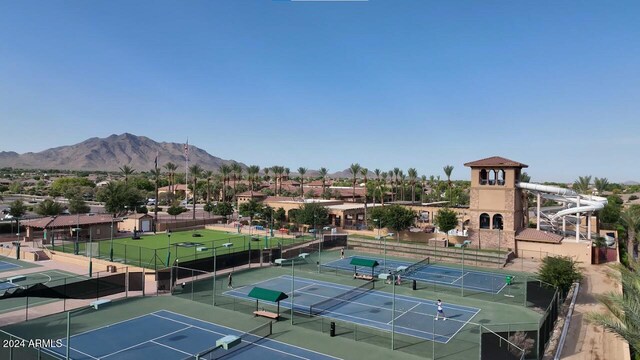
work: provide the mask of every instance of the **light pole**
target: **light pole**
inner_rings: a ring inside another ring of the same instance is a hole
[[[75,230],[76,232],[76,240],[74,246],[74,254],[77,255],[78,255],[79,251],[79,233],[80,229],[79,224],[79,219],[80,215],[81,214],[77,213],[77,226]]]
[[[377,234],[379,240],[380,238],[380,228],[381,228],[380,224],[380,220],[376,218],[377,219],[373,219],[374,222],[377,223],[378,227],[378,232]]]
[[[92,228],[90,225],[89,230],[89,276],[91,279],[92,275],[92,255],[93,251],[92,242]]]
[[[170,240],[171,234],[171,230],[167,229],[166,232],[166,233],[168,237],[168,250],[167,263],[167,267],[169,267],[170,261],[170,255],[171,257],[170,251],[170,247],[171,245]]]
[[[110,242],[110,261],[113,262],[113,235],[114,223],[115,213],[112,217],[111,221],[111,225]]]
[[[395,335],[394,337],[395,329],[395,293],[396,275],[394,272],[392,275],[392,289],[393,295],[392,300],[391,327],[392,331],[391,338],[391,349],[394,350],[394,345]]]

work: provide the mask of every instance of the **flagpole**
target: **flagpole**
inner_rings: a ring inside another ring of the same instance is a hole
[[[188,204],[188,158],[189,150],[188,141],[188,137],[184,148],[185,156],[185,199],[187,206]]]
[[[158,205],[159,197],[158,184],[159,180],[158,163],[159,151],[157,151],[155,159],[155,165],[154,163],[155,171],[155,191],[154,212],[154,221],[153,228],[154,234],[156,233],[158,220]]]

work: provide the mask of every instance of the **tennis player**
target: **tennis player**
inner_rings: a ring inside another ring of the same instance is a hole
[[[446,316],[443,310],[442,302],[439,298],[437,301],[437,313],[435,319],[436,320],[438,320],[440,316],[441,317],[443,318],[443,321],[446,321]]]

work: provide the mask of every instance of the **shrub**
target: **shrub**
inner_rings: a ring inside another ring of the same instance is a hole
[[[563,293],[566,293],[574,282],[579,281],[582,277],[581,271],[579,270],[575,261],[569,257],[560,256],[558,257],[550,257],[548,256],[543,259],[541,268],[538,274],[541,281],[543,281],[561,289]]]

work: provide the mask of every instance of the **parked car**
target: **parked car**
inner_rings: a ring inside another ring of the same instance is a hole
[[[154,198],[149,198],[147,202],[147,205],[156,205],[156,199]]]

